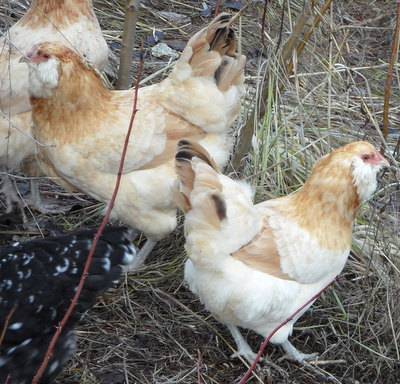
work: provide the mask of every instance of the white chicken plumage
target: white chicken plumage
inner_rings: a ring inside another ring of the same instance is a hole
[[[185,212],[185,247],[189,258],[185,266],[185,279],[190,289],[216,318],[228,326],[236,342],[238,350],[237,354],[252,362],[256,356],[240,333],[238,327],[250,329],[265,337],[302,307],[342,271],[350,251],[353,221],[360,203],[370,197],[376,187],[376,176],[379,169],[389,163],[367,142],[355,142],[333,151],[318,162],[303,188],[291,195],[253,205],[251,188],[245,183],[233,180],[219,173],[212,160],[203,147],[188,141],[181,141],[176,157],[177,174],[180,180],[180,206]],[[297,320],[312,304],[311,302],[272,336],[271,342],[280,345],[291,358],[299,362],[316,357],[299,352],[288,339]]]

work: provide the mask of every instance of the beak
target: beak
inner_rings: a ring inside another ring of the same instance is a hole
[[[30,63],[30,58],[27,56],[23,56],[19,59],[19,63]]]
[[[381,153],[377,151],[377,157],[380,162],[382,166],[386,167],[390,167],[390,163],[388,161]]]
[[[20,63],[31,63],[36,51],[37,47],[37,45],[34,45],[27,53],[22,55],[22,56],[19,60]]]

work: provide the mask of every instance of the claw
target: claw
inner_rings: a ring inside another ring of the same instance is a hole
[[[320,355],[317,353],[306,354],[299,351],[287,340],[282,344],[282,346],[286,353],[286,357],[287,359],[295,361],[301,364],[304,364],[304,362],[309,361],[313,361]]]
[[[28,201],[28,204],[33,208],[39,212],[43,214],[54,214],[65,213],[69,211],[70,207],[60,205],[56,203],[51,202],[46,199],[46,201],[39,201],[41,202],[33,201]]]
[[[2,184],[0,190],[0,194],[3,194],[5,198],[6,211],[5,212],[10,214],[13,210],[13,206],[15,202],[18,206],[21,206],[21,199],[19,196],[15,186],[13,182],[10,178],[11,177],[6,176],[2,181]]]
[[[230,356],[231,359],[239,358],[241,357],[251,364],[253,363],[256,358],[257,354],[255,353],[250,349],[244,349],[237,351]]]

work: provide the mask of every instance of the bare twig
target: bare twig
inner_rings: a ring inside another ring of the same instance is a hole
[[[260,359],[263,354],[266,347],[273,336],[277,332],[284,326],[289,322],[299,313],[311,303],[317,299],[328,287],[336,281],[336,278],[327,284],[327,285],[300,307],[289,317],[283,322],[276,327],[265,339],[261,345],[254,361],[251,366],[246,373],[239,383],[240,384],[246,384],[252,373],[256,367]]]
[[[202,384],[201,372],[202,364],[203,366],[202,358],[200,350],[196,351],[198,352],[197,371],[197,382],[198,384]]]
[[[131,85],[130,72],[134,47],[135,43],[137,18],[139,7],[139,0],[128,0],[126,11],[121,49],[120,58],[120,63],[118,75],[118,79],[116,85],[116,89],[128,89]]]
[[[229,21],[226,25],[226,27],[228,27],[232,25],[235,21],[241,17],[244,11],[251,5],[251,1],[248,1],[242,8],[231,17]]]
[[[217,0],[216,4],[215,11],[214,15],[216,16],[220,13],[222,5],[223,5],[224,1],[225,0]]]
[[[87,277],[89,269],[91,265],[94,253],[96,249],[97,243],[103,232],[105,227],[109,220],[119,189],[125,161],[126,154],[133,125],[137,110],[138,93],[140,80],[143,69],[143,48],[141,51],[141,58],[137,76],[133,103],[133,107],[128,130],[126,135],[118,172],[113,193],[106,210],[105,215],[94,237],[93,242],[86,261],[78,287],[69,307],[66,312],[50,342],[50,343],[43,360],[33,379],[32,384],[38,384],[45,371],[50,360],[59,337],[73,312],[76,306]]]
[[[399,41],[400,31],[400,0],[397,0],[396,25],[392,41],[391,52],[391,56],[389,64],[385,86],[384,93],[384,98],[383,121],[383,127],[382,131],[385,139],[387,138],[389,131],[389,115],[390,99],[392,91],[391,86],[392,88],[393,70],[394,66],[398,56]]]
[[[14,305],[9,312],[6,317],[5,320],[0,336],[0,346],[1,346],[3,341],[9,324],[12,317],[14,313],[17,308],[17,305]],[[11,376],[9,375],[8,374],[6,380],[4,384],[10,384],[11,382]]]
[[[14,305],[9,312],[6,317],[5,320],[2,331],[1,330],[0,337],[0,346],[1,346],[5,336],[9,323],[17,307],[17,305]]]

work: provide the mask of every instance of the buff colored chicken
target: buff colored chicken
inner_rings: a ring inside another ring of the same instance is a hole
[[[252,363],[256,355],[242,336],[238,327],[250,329],[265,337],[315,295],[342,271],[350,252],[353,222],[360,204],[370,198],[377,186],[376,173],[389,162],[368,142],[355,142],[334,150],[317,162],[304,186],[293,194],[254,205],[252,201],[252,190],[248,184],[233,180],[219,173],[214,162],[206,151],[197,144],[181,140],[176,157],[176,166],[180,184],[179,205],[186,213],[185,224],[186,250],[189,258],[185,266],[185,279],[191,291],[197,295],[205,306],[218,320],[227,325],[237,345],[237,352],[234,356],[241,355]],[[277,332],[271,339],[272,343],[280,345],[291,359],[300,362],[314,358],[316,354],[307,355],[298,351],[288,339],[298,318],[306,311],[311,304]]]
[[[202,143],[221,166],[227,162],[231,145],[229,130],[239,111],[243,85],[245,57],[237,54],[235,34],[230,25],[230,16],[222,13],[207,26],[192,37],[170,75],[160,83],[139,89],[137,111],[130,140],[120,190],[113,211],[113,216],[127,224],[144,232],[149,240],[141,254],[143,260],[153,247],[156,241],[170,233],[176,227],[176,205],[173,198],[176,179],[174,159],[177,142],[185,137]],[[29,55],[31,101],[33,106],[34,137],[45,146],[38,146],[38,156],[42,168],[49,176],[57,176],[81,191],[103,202],[108,202],[112,194],[133,106],[134,90],[112,91],[105,87],[96,72],[83,63],[73,51],[59,44],[46,44],[37,45]]]
[[[93,9],[92,0],[33,0],[28,12],[0,38],[0,168],[9,172],[20,170],[22,160],[32,160],[35,150],[35,143],[31,135],[31,107],[28,90],[28,67],[19,61],[35,44],[46,41],[61,42],[68,46],[99,69],[103,70],[107,64],[109,51]],[[6,197],[7,210],[11,211],[13,202],[21,202],[9,178],[4,177],[2,191]],[[45,205],[40,202],[36,184],[32,190],[34,198],[33,204],[38,208],[45,211]],[[35,168],[33,163],[28,165],[31,171]]]

